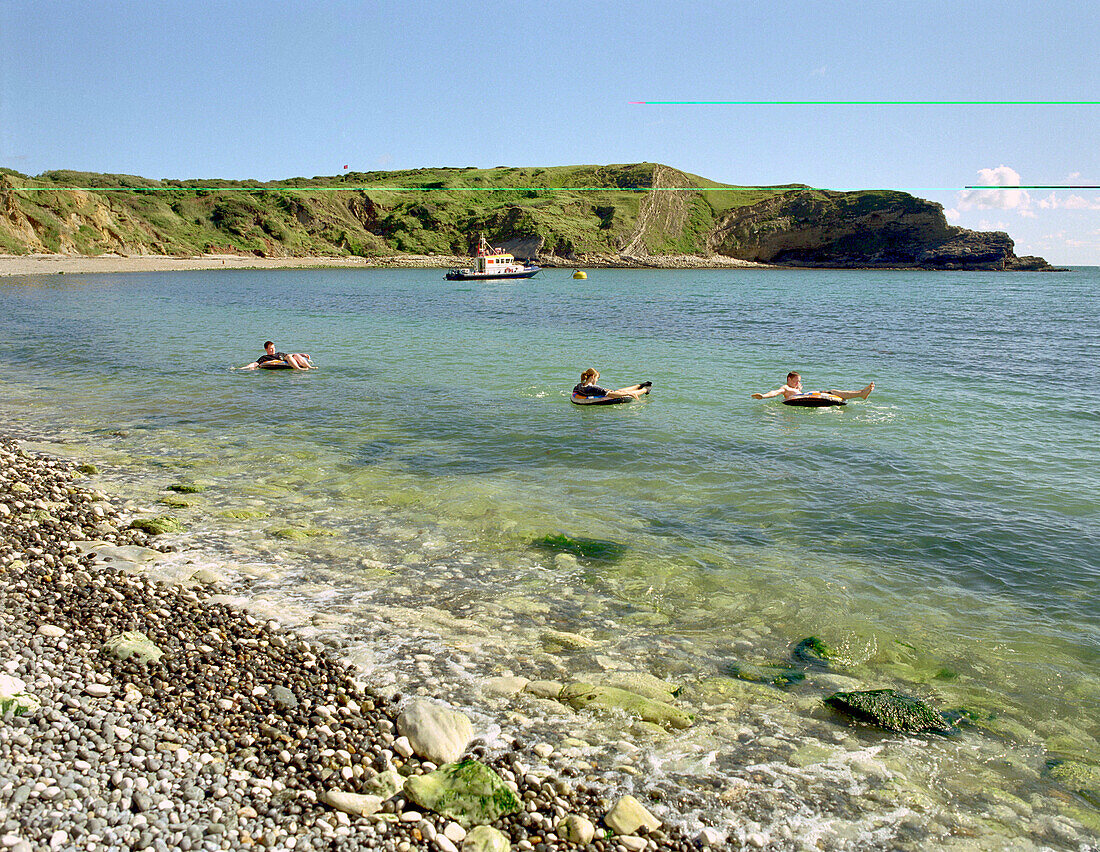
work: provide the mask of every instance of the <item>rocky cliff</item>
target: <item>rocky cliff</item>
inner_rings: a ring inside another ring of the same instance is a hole
[[[1008,234],[974,232],[947,225],[941,206],[904,193],[887,191],[829,192],[797,187],[728,187],[658,164],[512,169],[433,169],[294,179],[263,184],[253,181],[157,181],[131,176],[52,171],[33,178],[0,168],[0,253],[164,255],[249,254],[265,257],[423,255],[468,255],[482,233],[494,244],[512,246],[520,257],[539,255],[558,264],[599,260],[617,265],[650,265],[667,256],[741,260],[793,266],[910,267],[945,269],[1049,269],[1041,258],[1016,258]]]
[[[887,191],[851,193],[804,190],[783,194],[726,212],[716,224],[707,246],[714,252],[753,261],[783,265],[829,267],[906,267],[948,269],[1044,269],[1050,266],[1040,257],[1015,257],[1013,240],[1004,232],[976,232],[947,224],[941,205],[904,193]]]

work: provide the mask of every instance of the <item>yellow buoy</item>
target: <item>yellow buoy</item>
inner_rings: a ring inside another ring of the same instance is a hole
[[[582,280],[587,279],[587,275],[586,272],[579,270],[574,270],[573,279]]]

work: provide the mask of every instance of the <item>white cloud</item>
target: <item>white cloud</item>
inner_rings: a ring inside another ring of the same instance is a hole
[[[828,66],[827,65],[823,65],[815,69],[810,72],[810,76],[818,77],[822,77],[826,74]]]
[[[1051,191],[1049,196],[1037,202],[1039,207],[1043,209],[1088,210],[1100,210],[1100,198],[1088,198],[1075,194],[1061,196]]]
[[[960,218],[960,211],[954,208],[944,209],[944,215],[949,222],[956,223]]]
[[[1068,184],[1078,180],[1081,176],[1081,172],[1075,171],[1068,174],[1065,182]]]
[[[983,219],[978,222],[978,229],[982,231],[1007,231],[1009,226],[1007,222],[1003,221],[994,221]]]
[[[1024,211],[1030,207],[1030,196],[1026,190],[1014,189],[971,189],[958,193],[957,205],[960,210],[979,209],[998,209]],[[983,168],[978,171],[978,185],[994,187],[1019,187],[1021,178],[1018,173],[1009,167],[1002,165],[996,168]]]

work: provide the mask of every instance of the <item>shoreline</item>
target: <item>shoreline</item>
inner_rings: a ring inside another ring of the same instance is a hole
[[[0,435],[0,625],[0,657],[6,662],[0,684],[0,764],[9,783],[0,786],[5,848],[18,852],[65,847],[216,849],[381,849],[392,852],[422,848],[446,852],[516,848],[524,852],[582,847],[597,852],[683,851],[732,841],[709,827],[691,841],[675,823],[663,822],[630,797],[611,797],[611,788],[549,743],[526,743],[499,728],[495,734],[431,697],[382,696],[332,646],[225,603],[226,579],[207,569],[178,569],[171,579],[156,576],[156,557],[180,551],[152,527],[142,529],[134,505],[79,484],[95,467],[24,449],[18,440]],[[429,796],[418,775],[437,779],[455,766],[476,766],[498,786],[490,810],[471,816]],[[498,847],[472,843],[476,829]]]
[[[44,275],[138,273],[224,269],[259,269],[263,270],[333,268],[372,269],[445,269],[468,266],[470,257],[434,255],[405,255],[368,258],[358,257],[260,257],[248,255],[222,254],[184,257],[160,255],[113,255],[89,256],[52,254],[12,255],[0,254],[0,277]],[[607,256],[577,258],[572,263],[556,258],[541,258],[536,261],[546,268],[574,268],[695,269],[708,268],[753,269],[776,268],[770,265],[726,258],[687,256],[656,256],[643,258]]]

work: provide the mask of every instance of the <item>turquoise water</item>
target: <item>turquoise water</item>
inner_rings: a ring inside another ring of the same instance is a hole
[[[685,684],[682,699],[700,718],[690,734],[646,744],[652,783],[712,789],[759,765],[790,774],[801,810],[756,804],[798,837],[818,832],[837,847],[975,836],[1064,849],[1094,841],[1100,820],[1089,786],[1064,782],[1052,766],[1100,766],[1100,493],[1099,404],[1090,392],[1100,381],[1100,269],[1084,268],[1061,274],[749,270],[661,271],[597,270],[583,283],[556,269],[520,283],[454,285],[435,270],[245,271],[17,278],[0,281],[0,419],[22,434],[63,435],[69,453],[106,461],[104,477],[152,509],[163,486],[185,477],[210,484],[182,514],[193,529],[184,542],[237,565],[266,566],[254,593],[338,623],[362,662],[403,688],[437,681],[440,647],[454,655],[449,676],[472,696],[486,677],[502,673],[564,680],[591,671],[640,670]],[[820,698],[835,688],[892,686],[974,715],[982,724],[949,741],[878,738],[846,728],[819,708]],[[783,660],[792,644],[813,633],[844,651],[843,668],[787,692],[723,679],[730,663]],[[868,401],[810,411],[749,398],[783,383],[787,369],[799,369],[808,389],[877,387]],[[589,365],[612,387],[651,379],[653,395],[636,405],[578,410],[567,392]],[[232,371],[255,357],[268,337],[282,350],[310,352],[320,369],[307,373]],[[599,645],[569,654],[546,647],[539,630],[583,632]],[[881,803],[858,792],[883,785],[862,763],[870,749],[889,775],[893,798]],[[595,556],[556,553],[544,540],[557,535],[600,541]],[[840,766],[855,792],[843,808],[819,788]],[[271,536],[287,523],[331,533],[295,544]],[[562,721],[512,707],[549,738]],[[222,511],[245,506],[272,513],[268,518],[228,519]],[[903,812],[944,817],[917,829]],[[741,826],[747,817],[731,804],[721,812]]]

